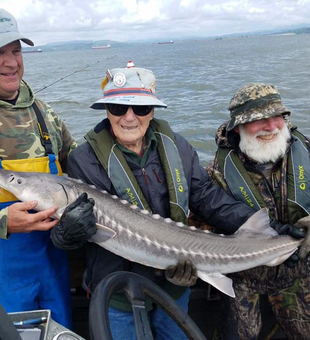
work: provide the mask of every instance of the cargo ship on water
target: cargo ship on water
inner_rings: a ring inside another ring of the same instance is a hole
[[[39,49],[28,49],[22,50],[22,53],[38,53],[42,52],[42,49],[38,48]]]
[[[104,46],[92,46],[92,49],[107,49],[111,47],[111,46],[112,45],[108,44]]]
[[[160,42],[157,43],[159,44],[172,44],[175,42],[171,40],[170,41]]]

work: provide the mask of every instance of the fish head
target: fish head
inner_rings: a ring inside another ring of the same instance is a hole
[[[68,204],[68,195],[64,187],[61,182],[61,177],[56,175],[28,172],[18,172],[0,169],[0,190],[4,189],[10,192],[20,200],[23,201],[30,201],[37,200],[38,204],[35,208],[35,210],[41,211],[57,205],[58,209],[53,217],[59,218]]]

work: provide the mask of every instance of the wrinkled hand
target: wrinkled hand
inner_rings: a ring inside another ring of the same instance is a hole
[[[310,251],[310,232],[308,232],[310,227],[310,216],[306,216],[306,217],[299,219],[294,226],[295,227],[299,228],[304,230],[305,236],[305,238],[303,242],[299,251],[299,258],[303,259],[306,258]]]
[[[66,208],[62,216],[59,221],[56,225],[52,230],[51,234],[51,238],[55,246],[59,248],[66,249],[76,249],[82,246],[89,238],[95,234],[97,230],[95,225],[96,221],[95,216],[93,212],[93,207],[95,203],[92,198],[88,198],[86,193],[83,193],[72,203]]]
[[[46,231],[54,227],[58,220],[54,220],[50,217],[57,211],[57,207],[53,207],[46,210],[35,213],[29,213],[28,210],[34,210],[38,203],[37,201],[30,201],[26,202],[15,203],[8,207],[7,232],[8,234],[17,233],[28,233],[34,231]]]
[[[168,267],[165,271],[165,276],[168,281],[176,285],[183,286],[191,286],[195,284],[198,279],[196,266],[195,266],[189,261],[180,260],[176,266],[172,265]]]

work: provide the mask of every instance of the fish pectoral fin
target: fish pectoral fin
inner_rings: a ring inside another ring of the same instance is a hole
[[[110,228],[107,227],[103,225],[96,223],[97,231],[88,241],[98,243],[107,241],[110,239],[115,237],[116,236],[116,232]]]
[[[235,293],[233,287],[233,283],[231,279],[220,273],[209,273],[201,271],[198,271],[198,277],[204,281],[215,287],[215,288],[229,296],[234,298],[235,297]]]
[[[262,208],[262,209],[253,214],[236,232],[235,235],[243,236],[242,234],[245,233],[244,236],[246,237],[253,237],[258,238],[256,237],[265,238],[270,238],[275,236],[279,236],[277,232],[272,228],[270,226],[270,221],[269,217],[268,210],[267,208]]]

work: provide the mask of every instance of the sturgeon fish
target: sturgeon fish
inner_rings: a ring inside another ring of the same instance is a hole
[[[115,196],[75,179],[48,174],[19,172],[0,170],[0,186],[14,194],[21,201],[38,200],[37,211],[43,210],[55,206],[59,207],[54,217],[59,219],[67,205],[75,201],[80,194],[85,192],[95,200],[94,212],[96,216],[97,226],[97,233],[89,240],[122,257],[138,263],[160,269],[165,269],[170,265],[176,265],[179,260],[190,260],[197,268],[198,277],[207,282],[231,297],[235,296],[231,279],[224,275],[263,265],[275,266],[283,262],[295,251],[302,241],[294,239],[288,236],[279,236],[269,225],[269,218],[267,209],[262,209],[254,214],[235,234],[226,236],[200,230],[171,220],[141,209]]]

